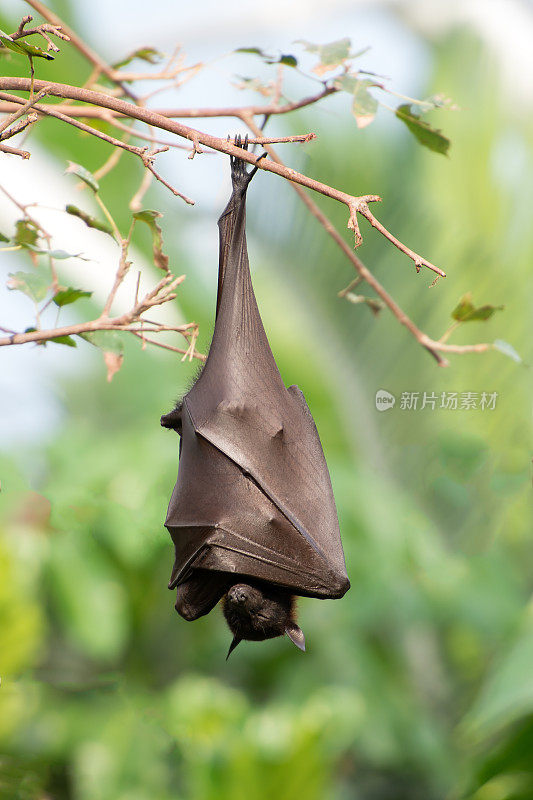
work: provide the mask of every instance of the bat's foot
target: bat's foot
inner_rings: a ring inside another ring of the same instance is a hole
[[[247,172],[246,163],[243,159],[230,155],[232,181],[234,190],[245,191],[249,183],[257,171],[258,167],[254,167],[250,172]],[[246,134],[243,140],[239,133],[234,138],[234,145],[244,150],[248,150],[248,135]],[[266,155],[264,152],[257,160],[258,161]]]

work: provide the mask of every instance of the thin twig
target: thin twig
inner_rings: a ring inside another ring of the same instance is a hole
[[[24,115],[31,108],[43,97],[48,94],[46,86],[38,92],[35,96],[27,101],[24,101],[21,97],[13,102],[21,102],[22,104],[21,108],[17,109],[14,113],[0,124],[0,133],[1,133],[14,123],[18,119]]]
[[[24,159],[29,159],[31,155],[30,152],[16,148],[11,147],[7,145],[0,143],[0,151],[7,154],[14,155],[18,156]]]
[[[195,201],[190,198],[177,190],[160,175],[155,169],[152,163],[148,160],[144,162],[146,168],[152,173],[154,177],[173,193],[174,195],[179,197],[183,200],[190,205],[195,205]]]
[[[129,332],[140,336],[140,330],[129,327],[130,323],[122,324],[121,317],[114,319],[99,319],[51,329],[43,329],[12,334],[6,337],[0,338],[0,346],[18,345],[33,342],[42,342],[65,336],[72,336],[104,330],[111,330]],[[166,332],[177,332],[184,335],[183,326],[160,326],[160,330]],[[202,358],[202,353],[194,356]],[[182,352],[189,352],[189,347],[187,350]],[[158,332],[149,330],[147,332]]]
[[[116,147],[136,155],[142,160],[144,166],[163,184],[176,196],[181,197],[188,205],[194,205],[194,201],[173,187],[157,172],[153,166],[152,159],[155,153],[147,154],[147,148],[134,146],[115,138],[81,122],[49,108],[45,110],[39,106],[35,109],[40,112],[43,111],[46,115],[54,117],[71,125]],[[0,96],[7,97],[16,102],[24,102],[22,99],[4,92],[0,92]],[[36,95],[33,103],[35,103],[38,96]],[[163,152],[162,148],[155,152]],[[29,154],[25,157],[30,158]]]
[[[139,332],[131,331],[134,335],[140,338],[144,341],[162,348],[185,355],[186,356],[189,354],[190,348],[187,348],[187,350],[170,345],[165,343],[159,342],[155,340],[145,336]],[[191,356],[203,362],[206,360],[206,356],[194,350]]]
[[[16,32],[10,34],[10,38],[15,41],[20,38],[36,34],[42,36],[47,43],[47,51],[59,52],[59,47],[53,42],[48,33],[52,34],[64,41],[69,41],[68,35],[62,32],[60,25],[53,25],[46,23],[39,25],[34,28],[30,29],[24,27],[34,19],[31,15],[27,15],[22,19]]]
[[[3,141],[20,133],[28,127],[35,123],[39,118],[36,113],[31,113],[24,119],[20,119],[13,124],[6,130],[3,131],[0,135],[0,141]]]
[[[440,355],[440,350],[446,350],[449,346],[434,341],[419,329],[399,306],[348,245],[329,219],[301,186],[293,183],[293,187],[302,201],[340,248],[346,257],[350,260],[360,276],[377,294],[401,324],[405,326],[418,342],[430,353],[440,366],[448,366],[448,361]],[[244,120],[252,132],[256,135],[260,134],[260,129],[251,117]],[[267,145],[266,148],[271,159],[279,163],[283,163],[273,148]]]
[[[104,133],[94,128],[49,107],[44,107],[40,105],[35,107],[35,111],[58,119],[84,132],[101,139],[106,142],[112,145],[126,150],[142,158],[147,149],[138,147],[133,145],[129,145],[121,140]],[[35,95],[33,102],[31,104],[25,103],[22,98],[4,92],[0,92],[0,96],[7,97],[15,103],[24,103],[24,107],[36,106],[39,95]]]

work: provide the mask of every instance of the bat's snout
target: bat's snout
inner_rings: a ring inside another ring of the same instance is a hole
[[[241,584],[240,585],[236,585],[230,588],[228,592],[228,597],[231,602],[240,604],[246,602],[249,598],[249,587]]]

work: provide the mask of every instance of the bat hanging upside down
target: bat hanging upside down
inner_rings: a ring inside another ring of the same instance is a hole
[[[224,615],[233,636],[228,656],[241,640],[263,640],[286,634],[300,649],[305,650],[305,638],[295,619],[295,595],[339,599],[349,589],[332,487],[316,426],[301,391],[295,386],[285,387],[268,343],[252,287],[245,234],[246,191],[257,167],[247,174],[245,161],[231,157],[232,195],[219,220],[220,247],[216,320],[208,359],[193,386],[172,411],[161,418],[162,426],[178,431],[180,438],[178,478],[171,498],[165,523],[175,545],[175,562],[168,588],[177,588],[176,611],[188,621],[204,616],[224,597]],[[234,143],[242,147],[239,136]]]

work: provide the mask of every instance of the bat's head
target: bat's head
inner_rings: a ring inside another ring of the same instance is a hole
[[[267,584],[255,584],[239,583],[230,588],[224,598],[224,615],[234,637],[227,657],[242,639],[259,641],[287,634],[294,644],[302,650],[306,650],[304,634],[294,620],[294,596],[286,590]]]

